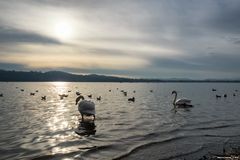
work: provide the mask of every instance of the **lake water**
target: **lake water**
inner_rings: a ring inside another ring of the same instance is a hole
[[[0,159],[35,159],[39,160],[54,159],[70,160],[75,159],[187,159],[197,159],[209,152],[214,153],[221,153],[224,146],[225,148],[240,144],[240,83],[70,83],[60,82],[38,83],[12,83],[0,82],[0,93],[4,93],[0,100]],[[96,106],[95,134],[91,135],[79,135],[74,132],[78,129],[80,115],[75,104],[76,95],[76,91],[80,92],[88,99],[86,95],[92,94],[93,98],[91,100],[95,102]],[[178,91],[178,98],[185,97],[192,100],[193,108],[173,110],[172,101],[174,97],[170,94],[174,90]],[[223,95],[228,94],[227,98],[216,99],[215,94]],[[68,94],[69,96],[60,100],[59,94]],[[127,98],[135,96],[135,102],[128,102]],[[128,95],[124,96],[121,90],[127,91]],[[103,97],[100,102],[95,99],[99,96]],[[34,96],[30,96],[30,92],[34,92],[38,90]],[[46,94],[46,102],[40,99]],[[216,87],[216,92],[210,91]],[[232,96],[234,92],[237,96]]]

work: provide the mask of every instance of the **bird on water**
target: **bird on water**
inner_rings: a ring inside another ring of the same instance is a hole
[[[173,102],[174,107],[183,108],[193,107],[192,103],[191,105],[191,100],[185,98],[177,99],[177,93],[174,89],[174,91],[172,91],[172,94],[176,95],[175,96]]]

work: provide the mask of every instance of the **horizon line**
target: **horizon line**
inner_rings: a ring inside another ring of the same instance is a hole
[[[201,79],[183,78],[143,78],[129,77],[125,77],[118,75],[120,76],[107,75],[94,73],[82,74],[78,74],[65,71],[56,70],[42,71],[34,71],[32,70],[28,71],[14,70],[10,70],[0,69],[0,71],[11,72],[25,72],[29,73],[34,72],[42,73],[42,74],[50,72],[59,72],[66,73],[71,75],[84,76],[88,76],[92,75],[101,76],[117,78],[121,79],[130,80],[141,80],[145,81],[147,80],[157,82],[240,82],[240,79],[238,78],[209,78]],[[68,82],[72,82],[70,81],[65,81]],[[51,82],[53,81],[48,81]],[[56,81],[58,81],[57,79]],[[61,79],[60,81],[62,81]]]

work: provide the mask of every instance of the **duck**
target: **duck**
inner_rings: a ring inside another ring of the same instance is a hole
[[[128,98],[128,101],[135,102],[135,97],[131,97],[133,98]]]
[[[0,97],[3,97],[3,94],[1,92]]]
[[[212,91],[216,91],[216,89],[214,88],[212,88]]]
[[[36,94],[32,92],[31,91],[30,96],[34,96]]]
[[[42,96],[41,99],[42,100],[46,100],[46,96]]]
[[[91,94],[87,96],[90,98],[92,98],[92,94]]]
[[[191,100],[183,98],[179,99],[177,99],[177,93],[175,90],[171,92],[173,93],[171,94],[175,94],[175,96],[173,102],[174,107],[177,106],[178,108],[182,108],[193,107],[192,103],[191,105]]]
[[[221,95],[216,95],[216,98],[221,98]]]
[[[227,98],[227,94],[224,94],[224,98]]]
[[[101,96],[97,97],[97,100],[100,101],[101,100]]]
[[[67,94],[61,94],[59,95],[61,100],[65,97],[69,97],[68,96]]]

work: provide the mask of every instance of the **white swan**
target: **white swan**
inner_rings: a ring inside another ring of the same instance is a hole
[[[84,97],[81,95],[77,97],[76,100],[76,106],[78,104],[78,107],[78,109],[81,115],[82,119],[83,122],[84,120],[84,115],[89,116],[93,116],[94,119],[92,120],[95,120],[95,105],[94,103],[90,101],[84,100]],[[79,104],[77,103],[80,101],[80,103]],[[81,101],[80,100],[82,99],[82,101]]]
[[[176,91],[172,91],[172,94],[175,94],[174,101],[173,99],[173,104],[174,106],[178,106],[180,108],[193,107],[192,103],[191,105],[191,100],[187,99],[184,98],[180,99],[177,100],[177,92]]]

